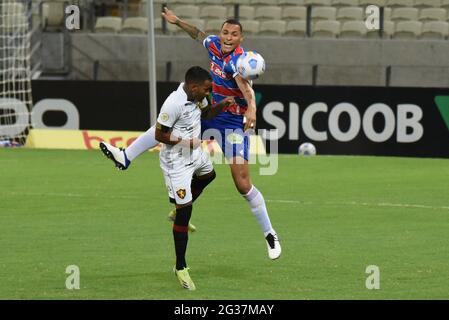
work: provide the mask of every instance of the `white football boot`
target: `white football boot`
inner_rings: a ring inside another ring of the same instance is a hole
[[[114,162],[115,166],[120,170],[125,170],[129,167],[130,163],[126,155],[125,150],[113,146],[105,142],[100,142],[100,148],[104,155]]]
[[[278,236],[275,232],[269,232],[265,238],[267,243],[268,255],[270,259],[274,260],[280,257],[282,251]]]

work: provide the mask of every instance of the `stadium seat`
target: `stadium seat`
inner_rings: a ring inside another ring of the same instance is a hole
[[[195,0],[169,0],[171,1],[166,1],[166,3],[169,3],[171,5],[175,5],[182,4],[191,5],[195,3]]]
[[[362,38],[366,37],[367,31],[367,29],[364,21],[348,21],[346,22],[345,22],[341,25],[340,38]]]
[[[391,21],[392,12],[392,8],[388,8],[387,7],[383,8],[384,10],[384,20],[387,21]]]
[[[319,20],[336,20],[336,15],[337,9],[333,7],[314,7],[312,8],[311,17],[314,22],[315,22]]]
[[[260,35],[277,36],[282,35],[285,33],[286,29],[286,22],[281,20],[269,20],[267,21],[263,21],[260,23],[259,34]]]
[[[422,32],[422,23],[417,21],[401,21],[396,24],[395,33],[394,31],[393,38],[398,39],[415,39],[419,38]]]
[[[227,11],[226,7],[222,6],[213,5],[211,6],[206,6],[202,7],[200,13],[199,17],[203,19],[222,19],[224,20],[227,16]]]
[[[243,29],[244,34],[247,35],[254,35],[259,33],[260,26],[260,22],[256,20],[244,20],[246,21],[241,21]]]
[[[177,16],[184,19],[187,18],[198,18],[200,13],[200,7],[192,5],[181,5],[183,6],[178,6],[174,8],[174,10]]]
[[[343,6],[355,7],[359,6],[359,0],[332,0],[332,6],[337,7],[345,7]]]
[[[121,33],[146,33],[148,30],[148,19],[143,17],[131,17],[124,20],[123,25],[121,31]],[[155,30],[157,27],[155,23],[155,25]],[[156,24],[156,19],[155,22]]]
[[[440,8],[442,4],[442,1],[440,0],[415,0],[415,5],[413,6],[420,8],[426,8],[431,7],[436,8]]]
[[[43,23],[45,29],[54,28],[60,28],[63,24],[65,16],[64,3],[57,1],[50,1],[42,3]]]
[[[379,7],[385,7],[386,5],[387,0],[359,0],[359,5],[365,7],[369,5],[375,5]]]
[[[422,22],[437,21],[446,21],[447,16],[447,12],[446,9],[442,8],[425,8],[420,11],[419,15],[418,20]]]
[[[98,33],[117,33],[121,31],[122,23],[122,18],[118,17],[98,17],[96,23],[95,28],[95,32]]]
[[[162,22],[162,18],[155,18],[154,23],[154,30],[155,34],[163,34],[164,32]]]
[[[250,0],[250,5],[255,6],[265,5],[272,6],[276,6],[278,5],[278,1],[276,0]]]
[[[414,0],[388,0],[386,5],[389,7],[413,7],[414,5]]]
[[[437,39],[442,40],[446,39],[449,35],[449,23],[441,21],[432,21],[424,23],[421,36],[422,39]]]
[[[195,0],[195,5],[201,6],[204,5],[217,5],[217,1],[215,0]],[[168,0],[164,0],[166,1]]]
[[[255,12],[255,8],[248,6],[239,6],[239,20],[253,20],[254,18]],[[231,17],[235,16],[234,15],[234,9],[232,8],[230,8],[228,12],[228,16]]]
[[[250,5],[250,0],[223,0],[223,5]]]
[[[321,20],[316,22],[313,29],[312,33],[313,37],[324,38],[335,38],[339,35],[340,31],[340,22],[339,22],[335,20]]]
[[[305,4],[305,0],[278,0],[278,5],[281,6],[303,6]]]
[[[206,22],[204,31],[209,34],[213,34],[217,35],[220,31],[223,24],[223,20],[221,19],[211,19],[213,20],[209,20]]]
[[[364,20],[364,12],[362,8],[358,7],[343,7],[338,10],[337,15],[337,20],[341,22],[342,23],[353,20],[358,21]]]
[[[307,8],[303,6],[298,6],[296,7],[284,7],[282,11],[282,19],[286,21],[297,20],[307,20]]]
[[[281,20],[282,8],[273,6],[260,6],[262,7],[257,7],[255,10],[254,19],[261,21],[272,20]]]
[[[392,36],[394,32],[395,27],[395,23],[391,21],[384,21],[384,29],[382,33],[382,35],[384,39],[390,39]],[[367,30],[366,38],[378,39],[379,37],[379,30]]]
[[[419,9],[415,8],[404,8],[400,7],[402,8],[397,8],[393,9],[391,16],[391,20],[395,22],[404,21],[414,21],[418,20]]]
[[[286,29],[285,36],[294,36],[305,37],[307,33],[307,24],[305,20],[300,21],[296,20],[297,21],[289,21],[286,26]]]
[[[384,25],[383,36],[387,38],[391,38],[393,35],[395,31],[395,23],[392,21],[384,21]]]
[[[449,0],[442,0],[441,3],[441,7],[446,9],[449,10]]]
[[[304,0],[304,4],[306,5],[315,6],[331,6],[331,0]]]
[[[199,19],[189,18],[191,19],[186,19],[187,22],[192,25],[196,27],[200,30],[204,30],[205,26],[205,20],[203,19]],[[185,31],[178,27],[178,32],[176,33],[184,33],[185,35]],[[222,22],[223,24],[223,21]]]

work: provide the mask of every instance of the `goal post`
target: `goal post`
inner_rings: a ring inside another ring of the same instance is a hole
[[[24,144],[30,127],[30,113],[32,106],[31,69],[30,63],[31,31],[31,24],[32,4],[31,0],[1,0],[0,5],[0,146],[11,145]]]

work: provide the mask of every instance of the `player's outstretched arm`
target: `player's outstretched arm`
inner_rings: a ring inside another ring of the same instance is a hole
[[[195,40],[196,40],[202,43],[207,36],[207,34],[196,27],[191,25],[177,17],[174,13],[174,12],[170,10],[166,7],[164,7],[164,12],[162,12],[162,17],[169,23],[174,24],[181,28]]]
[[[249,81],[245,79],[239,75],[235,76],[235,80],[246,101],[248,106],[247,110],[244,115],[246,119],[244,130],[245,131],[249,129],[255,129],[256,125],[256,102],[254,90],[253,90]]]
[[[216,117],[219,113],[223,111],[224,108],[229,106],[230,105],[235,104],[235,101],[233,97],[227,97],[221,101],[213,106],[210,104],[205,108],[203,109],[202,114],[202,118],[207,120]]]

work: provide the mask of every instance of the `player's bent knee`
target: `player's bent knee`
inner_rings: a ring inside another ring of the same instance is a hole
[[[194,176],[192,180],[191,187],[192,189],[201,190],[203,189],[208,185],[216,178],[216,174],[214,170],[211,171],[211,172],[205,175],[201,176]]]

